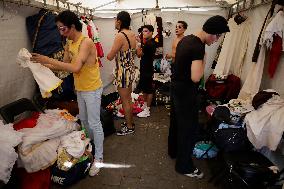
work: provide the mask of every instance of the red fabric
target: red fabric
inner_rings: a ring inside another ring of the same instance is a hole
[[[274,35],[273,38],[272,49],[271,47],[270,53],[269,64],[268,71],[270,78],[273,78],[274,75],[278,64],[281,56],[282,50],[282,38],[279,36],[278,35]]]
[[[219,99],[224,98],[226,89],[226,85],[224,81],[223,83],[217,82],[217,81],[214,75],[212,75],[214,74],[210,75],[205,84],[205,86],[207,93],[209,96],[210,97],[214,99]]]
[[[27,173],[25,169],[23,168],[18,168],[16,171],[17,176],[20,178],[20,188],[23,189],[50,189],[51,177],[50,169],[48,168],[44,170],[41,170],[37,172],[31,173]]]
[[[32,117],[26,118],[22,120],[17,123],[16,122],[13,126],[16,131],[24,128],[32,128],[36,126],[37,120],[39,116],[40,113],[38,112],[33,112],[31,116]]]
[[[89,25],[87,25],[87,29],[89,38],[93,39],[92,27]]]
[[[227,89],[226,96],[224,97],[228,100],[232,99],[236,99],[237,98],[241,88],[241,82],[240,78],[232,74],[228,75],[226,83]]]
[[[50,170],[48,167],[47,169],[32,173],[27,173],[25,169],[23,168],[17,168],[16,170],[16,174],[20,181],[20,188],[23,189],[48,189],[50,188],[51,178]],[[40,114],[39,112],[33,112],[31,116],[20,121],[13,126],[15,130],[19,130],[25,128],[32,128],[36,126],[37,120]]]
[[[240,78],[232,74],[228,75],[227,79],[222,81],[222,82],[216,80],[215,76],[213,75],[214,74],[210,75],[205,84],[205,86],[208,96],[214,99],[223,99],[228,100],[237,98],[240,91],[241,85],[241,83]]]
[[[104,52],[101,44],[99,43],[95,43],[95,44],[97,51],[98,57],[102,58],[103,56],[104,58]]]

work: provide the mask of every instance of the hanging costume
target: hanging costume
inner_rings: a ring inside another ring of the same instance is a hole
[[[250,24],[249,20],[244,21],[244,22],[239,25],[234,21],[234,18],[232,18],[228,21],[229,29],[230,27],[230,32],[226,33],[222,47],[222,49],[217,62],[216,68],[215,68],[213,73],[217,75],[227,75],[231,73],[239,77],[241,76],[242,67],[244,62],[244,60],[246,53],[248,44],[250,29]],[[231,45],[234,44],[234,46]]]
[[[51,91],[57,88],[62,82],[62,80],[61,80],[55,76],[53,72],[48,68],[38,63],[33,63],[29,60],[32,56],[28,51],[27,49],[23,48],[19,51],[17,58],[18,63],[23,67],[26,68],[26,67],[30,68],[31,71],[34,77],[34,78],[39,86],[42,97],[45,98],[51,97]]]
[[[264,33],[263,40],[258,58],[256,64],[252,65],[251,70],[250,70],[243,86],[238,97],[239,98],[245,99],[250,97],[256,94],[259,90],[262,78],[264,65],[266,56],[266,50],[271,48],[273,41],[273,35],[277,34],[279,36],[283,36],[283,27],[284,21],[283,11],[279,11],[276,15],[272,20],[267,26]]]

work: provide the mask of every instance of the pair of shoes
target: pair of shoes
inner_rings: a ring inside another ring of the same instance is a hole
[[[89,172],[89,176],[94,176],[98,174],[100,170],[101,165],[100,167],[99,163],[100,165],[103,161],[102,160],[98,160],[94,159],[94,161],[91,167],[90,168]]]
[[[148,107],[146,107],[143,111],[137,114],[138,117],[143,118],[151,116],[150,115],[150,108]]]
[[[133,128],[128,128],[126,124],[126,122],[123,122],[121,125],[121,130],[116,133],[118,136],[123,136],[134,133],[135,131],[135,124],[133,124]]]
[[[203,178],[204,175],[201,171],[196,168],[192,173],[184,174],[184,175],[192,178],[196,178],[195,177],[200,179]]]

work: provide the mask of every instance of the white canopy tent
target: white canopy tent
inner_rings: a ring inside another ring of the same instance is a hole
[[[1,27],[0,34],[0,92],[0,107],[19,98],[26,97],[31,98],[34,92],[35,84],[32,76],[29,70],[22,69],[16,63],[16,56],[20,48],[24,47],[30,49],[31,44],[28,38],[25,23],[25,18],[38,12],[40,8],[46,8],[60,11],[63,8],[72,10],[85,14],[92,14],[96,16],[94,21],[99,30],[101,41],[105,55],[109,52],[116,32],[114,28],[114,17],[119,10],[126,10],[132,13],[132,29],[136,32],[141,25],[142,9],[147,9],[149,14],[152,13],[163,18],[163,29],[170,29],[172,33],[169,38],[164,38],[164,54],[170,52],[172,40],[175,38],[174,31],[175,25],[178,20],[183,20],[187,22],[189,26],[186,34],[194,33],[200,29],[206,19],[213,15],[222,15],[226,17],[229,15],[229,7],[233,5],[238,9],[243,8],[241,3],[237,7],[236,0],[230,0],[226,1],[214,0],[145,0],[139,2],[131,0],[36,0],[0,0],[0,23]],[[254,9],[250,9],[244,13],[248,17],[253,29],[251,33],[241,79],[244,81],[251,66],[251,57],[262,23],[270,5],[268,0],[268,4],[260,6]],[[106,60],[106,58],[102,58],[103,67],[101,68],[101,72],[104,85],[104,94],[114,91],[114,89],[111,84],[113,79],[112,72],[115,64]],[[217,50],[219,43],[206,47],[207,55],[205,74],[206,79],[212,72],[211,66]],[[269,80],[262,81],[265,88],[272,87],[284,94],[283,78],[284,74],[277,74],[273,81]],[[284,70],[283,64],[279,64],[279,72]],[[266,2],[261,0],[254,0],[254,4]],[[249,6],[250,0],[245,1],[241,0],[240,2],[244,2]],[[140,60],[136,60],[137,66]]]

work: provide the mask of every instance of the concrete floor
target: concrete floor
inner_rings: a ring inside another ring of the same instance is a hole
[[[131,168],[119,169],[102,169],[98,175],[93,177],[88,177],[69,187],[69,189],[176,189],[180,188],[197,189],[212,189],[217,188],[207,181],[211,176],[209,167],[210,162],[215,160],[196,160],[195,163],[205,174],[204,179],[193,179],[176,173],[174,169],[175,161],[169,158],[167,154],[167,141],[169,122],[168,110],[163,106],[160,106],[151,108],[151,117],[147,118],[135,118],[136,127],[136,131],[134,135],[124,136],[119,136],[113,135],[105,138],[104,149],[104,163],[125,164],[135,165]],[[117,128],[124,119],[115,120],[115,124]],[[61,188],[60,186],[53,184],[51,188],[56,189]]]

